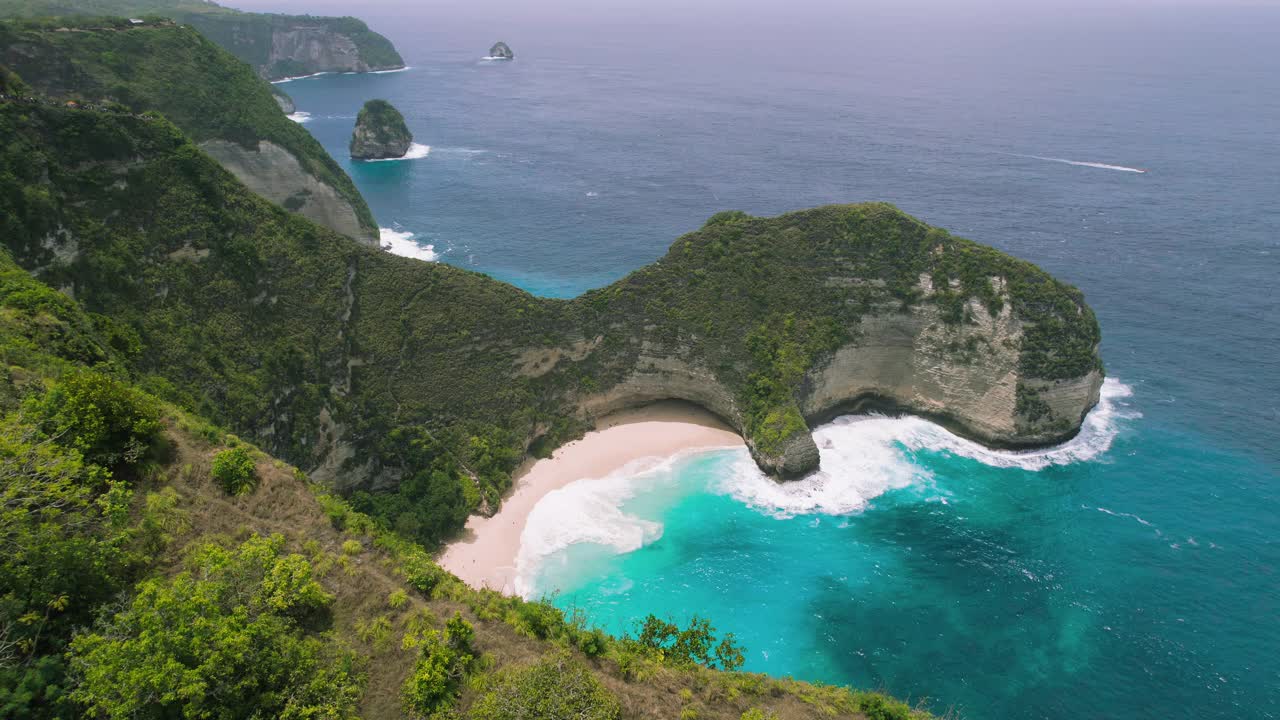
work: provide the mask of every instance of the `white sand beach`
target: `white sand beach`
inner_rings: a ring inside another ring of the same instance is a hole
[[[743,446],[743,440],[718,418],[692,405],[672,402],[665,402],[615,414],[601,420],[594,431],[557,449],[551,458],[527,462],[517,473],[513,491],[505,500],[499,512],[492,517],[471,516],[463,537],[448,546],[438,560],[441,565],[473,587],[485,587],[514,594],[515,565],[528,515],[543,497],[578,480],[604,477],[633,462],[647,458],[660,462],[677,453],[695,449]]]

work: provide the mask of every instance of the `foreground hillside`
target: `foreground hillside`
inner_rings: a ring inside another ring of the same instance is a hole
[[[280,205],[350,237],[376,245],[377,227],[372,215],[349,177],[306,130],[283,115],[267,84],[254,76],[251,69],[192,29],[161,21],[136,26],[124,19],[94,19],[69,25],[61,20],[16,21],[0,23],[0,65],[7,65],[41,96],[66,101],[121,104],[136,111],[159,111],[255,192]]]
[[[268,80],[326,72],[362,72],[404,68],[404,62],[390,41],[354,17],[323,17],[243,12],[198,0],[0,0],[0,17],[40,17],[86,15],[99,16],[163,16],[189,25],[254,68],[261,77]]]
[[[775,718],[859,717],[901,719],[925,715],[881,695],[724,671],[741,664],[741,648],[703,623],[678,628],[652,618],[630,638],[611,638],[550,606],[471,590],[438,568],[423,549],[396,536],[308,481],[305,474],[135,387],[123,357],[137,349],[137,334],[109,317],[85,313],[75,301],[32,278],[0,251],[0,541],[0,716],[7,718],[400,718]]]
[[[988,443],[1014,446],[1051,442],[1070,436],[1096,399],[1101,377],[1096,320],[1077,292],[1026,263],[920,223],[887,205],[833,206],[766,219],[727,213],[677,241],[664,259],[606,288],[570,301],[540,299],[474,272],[392,256],[351,242],[257,198],[160,117],[70,110],[27,103],[0,106],[0,134],[9,139],[0,162],[0,203],[5,241],[19,264],[129,332],[127,363],[159,395],[231,428],[313,475],[405,535],[432,545],[458,531],[470,512],[493,509],[510,486],[510,473],[527,453],[543,454],[590,425],[598,413],[667,398],[690,400],[715,412],[743,434],[761,466],[781,476],[811,470],[818,457],[807,427],[834,413],[871,406],[925,413]]]

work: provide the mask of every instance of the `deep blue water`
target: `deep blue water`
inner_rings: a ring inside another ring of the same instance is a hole
[[[1109,404],[1104,453],[1040,468],[965,452],[935,428],[905,419],[835,430],[848,463],[824,463],[836,477],[818,505],[760,495],[731,452],[692,457],[658,473],[575,490],[613,498],[617,517],[583,516],[566,496],[560,523],[611,523],[617,537],[641,537],[639,550],[623,542],[554,548],[531,583],[617,630],[649,610],[682,618],[701,611],[746,644],[750,669],[890,690],[974,717],[1278,718],[1280,709],[1280,55],[1274,46],[1280,11],[1228,9],[1182,16],[1172,9],[1111,24],[1074,22],[965,26],[874,25],[738,27],[717,34],[698,27],[536,23],[502,30],[518,57],[514,63],[482,62],[492,31],[410,17],[373,24],[393,38],[413,69],[395,74],[320,77],[281,85],[312,118],[306,126],[349,170],[383,226],[411,233],[447,262],[489,273],[539,294],[572,297],[660,257],[672,240],[723,208],[767,215],[829,202],[886,200],[934,224],[1031,260],[1083,289],[1102,322],[1107,372],[1133,393]],[[352,165],[345,144],[361,102],[386,97],[402,110],[428,157],[410,161]],[[1053,162],[1028,155],[1148,169],[1146,174]]]

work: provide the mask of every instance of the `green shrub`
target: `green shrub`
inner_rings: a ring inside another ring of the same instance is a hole
[[[620,703],[594,676],[587,668],[575,661],[566,653],[557,653],[546,657],[534,665],[501,673],[496,678],[492,688],[472,707],[470,717],[474,720],[508,720],[512,718],[537,718],[541,720],[615,720],[620,714]]]
[[[350,653],[308,632],[299,618],[328,607],[332,600],[310,577],[310,568],[300,555],[284,555],[282,537],[255,537],[233,550],[210,544],[196,549],[189,560],[194,571],[140,582],[135,598],[125,609],[72,640],[70,659],[74,681],[71,697],[93,717],[156,719],[175,717],[228,717],[353,718],[363,682]]]
[[[865,693],[858,698],[858,707],[868,720],[911,720],[913,714],[909,706],[904,703],[892,699],[878,693]]]
[[[235,496],[251,493],[259,485],[256,470],[256,464],[250,450],[243,446],[223,450],[216,454],[213,460],[211,471],[213,477],[228,494]]]
[[[426,717],[451,708],[455,700],[462,680],[472,661],[472,656],[458,647],[460,643],[458,638],[450,638],[447,628],[444,639],[435,631],[427,631],[419,641],[419,656],[411,673],[402,688],[402,696],[406,711],[417,717]]]
[[[66,374],[40,401],[33,401],[30,407],[37,417],[43,430],[60,443],[78,450],[87,461],[112,470],[120,470],[135,465],[145,458],[161,428],[159,408],[153,399],[129,385],[104,374],[88,370],[77,370]]]
[[[399,609],[405,606],[408,600],[408,594],[402,589],[398,589],[389,594],[387,600],[388,606],[393,609]]]

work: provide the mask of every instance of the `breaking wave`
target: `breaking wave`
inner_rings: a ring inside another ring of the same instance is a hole
[[[1060,445],[1035,451],[1000,451],[966,440],[927,420],[912,416],[891,417],[880,415],[844,416],[816,429],[813,434],[821,456],[821,470],[801,480],[780,483],[762,473],[744,448],[712,450],[726,456],[708,490],[729,496],[754,509],[781,519],[804,515],[845,516],[865,509],[873,499],[893,489],[929,485],[935,476],[911,454],[920,451],[934,451],[967,458],[992,467],[1015,468],[1035,472],[1051,466],[1093,461],[1108,451],[1126,419],[1142,417],[1126,403],[1133,390],[1111,377],[1103,383],[1098,404],[1088,415],[1077,437]],[[592,543],[608,547],[618,554],[633,552],[663,537],[663,524],[626,513],[620,508],[640,491],[662,483],[680,483],[678,459],[707,451],[699,449],[664,460],[652,458],[631,464],[602,479],[581,479],[547,495],[532,509],[520,540],[515,588],[524,598],[535,595],[535,580],[545,559],[578,543]],[[937,499],[947,503],[945,492]]]
[[[287,115],[288,118],[293,121],[299,123],[306,123],[312,119],[311,114],[307,112],[299,111]]]
[[[415,234],[411,232],[389,228],[379,228],[380,242],[382,249],[396,255],[432,262],[439,260],[439,255],[432,244],[421,245],[412,239]]]
[[[751,506],[780,517],[808,514],[843,515],[863,509],[871,500],[889,490],[932,480],[932,473],[908,456],[917,451],[941,452],[970,459],[992,467],[1015,468],[1035,472],[1051,466],[1091,461],[1107,452],[1121,428],[1120,421],[1142,416],[1125,403],[1132,394],[1131,388],[1110,377],[1103,382],[1098,405],[1087,415],[1079,433],[1067,443],[1039,450],[1021,451],[997,451],[963,438],[930,421],[913,416],[889,417],[879,415],[843,416],[813,432],[821,457],[821,469],[802,480],[779,484],[761,473],[746,454],[735,466],[733,474],[722,481],[721,490]]]
[[[271,81],[271,84],[281,84],[304,79],[317,77],[334,73],[331,71],[323,71],[315,73],[303,75],[287,77]]]
[[[385,158],[364,160],[361,162],[388,162],[426,158],[430,154],[431,146],[413,142],[404,155],[396,158]]]

